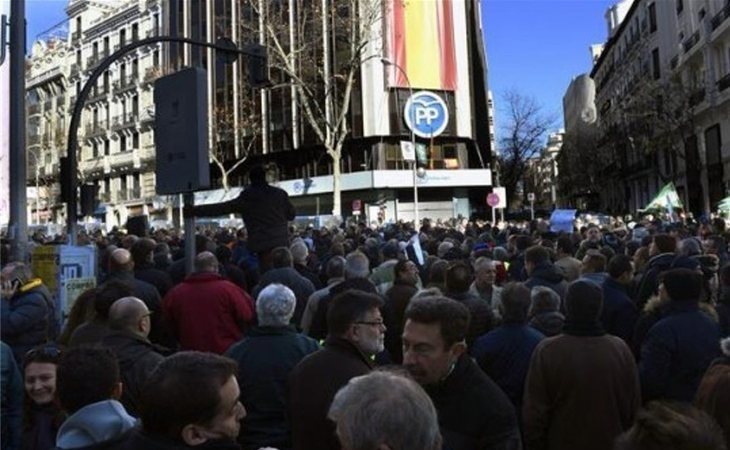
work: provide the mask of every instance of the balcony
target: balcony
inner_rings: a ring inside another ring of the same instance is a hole
[[[134,163],[134,153],[131,149],[127,151],[118,153],[110,155],[110,167],[133,167]]]
[[[85,174],[99,174],[105,172],[105,166],[103,157],[99,157],[88,160],[79,162],[79,169]]]
[[[109,90],[108,86],[104,86],[100,88],[94,88],[89,96],[87,101],[90,103],[98,101],[103,100],[105,99],[109,91]]]
[[[160,67],[156,66],[146,69],[144,77],[142,82],[144,86],[145,85],[153,83],[156,79],[161,77],[165,75],[167,72]]]
[[[29,135],[27,138],[27,145],[31,146],[35,145],[39,145],[41,140],[41,136],[38,134],[34,134],[36,135]]]
[[[105,203],[110,203],[111,201],[111,193],[109,192],[100,192],[98,194],[100,202]]]
[[[78,31],[74,31],[71,35],[71,40],[73,44],[78,43],[81,39],[81,34],[82,34],[81,30],[76,30]]]
[[[93,55],[87,59],[87,65],[86,69],[90,71],[92,70],[107,57],[109,56],[108,52],[106,51],[101,51],[103,52]]]
[[[74,95],[70,97],[69,102],[69,112],[72,112],[76,103],[77,96],[75,95]]]
[[[140,150],[139,155],[140,161],[143,162],[150,161],[154,161],[156,157],[156,149],[154,144],[146,146]]]
[[[146,31],[146,38],[149,38],[158,36],[160,34],[159,27],[156,27]]]
[[[138,79],[138,74],[134,73],[126,76],[114,82],[113,87],[115,94],[119,94],[127,91],[136,87],[136,83]]]
[[[99,121],[95,123],[87,124],[85,128],[85,135],[87,139],[88,139],[105,135],[107,130],[107,125],[106,121]]]
[[[724,8],[717,13],[711,20],[711,27],[712,31],[716,30],[730,15],[730,3],[727,3]]]
[[[730,87],[730,73],[728,73],[719,80],[716,82],[718,90],[719,91],[721,92]]]
[[[118,131],[122,129],[133,127],[135,126],[138,119],[138,114],[133,112],[129,113],[115,117],[112,122],[112,131]]]
[[[72,78],[76,76],[80,73],[80,63],[75,63],[70,66],[69,75],[69,77]]]
[[[700,40],[700,31],[698,30],[688,38],[682,43],[683,49],[685,53],[688,53]]]
[[[693,107],[697,105],[702,102],[705,98],[706,91],[704,87],[702,87],[691,92],[689,98],[689,107]]]
[[[30,104],[28,108],[28,115],[31,116],[40,114],[40,104]]]

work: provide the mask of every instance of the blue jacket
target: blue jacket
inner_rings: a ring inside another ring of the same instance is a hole
[[[604,330],[608,333],[621,338],[630,346],[638,316],[638,310],[628,294],[625,287],[611,278],[607,278],[602,286],[604,298],[601,320]]]
[[[271,446],[284,450],[292,448],[290,427],[287,418],[287,378],[294,367],[306,356],[318,350],[319,346],[314,339],[297,333],[293,326],[288,327],[257,327],[250,330],[245,338],[232,346],[225,355],[237,361],[239,368],[238,378],[241,389],[241,402],[246,406],[247,414],[243,421],[243,430],[239,437],[244,449],[255,449]]]
[[[527,324],[511,323],[506,323],[496,329],[478,338],[471,350],[472,355],[484,371],[507,395],[515,406],[516,412],[521,410],[524,385],[532,354],[536,346],[546,336]]]
[[[720,335],[719,326],[706,314],[700,311],[696,301],[671,301],[664,310],[665,314],[649,331],[642,347],[639,369],[643,397],[645,401],[656,399],[665,399],[689,402],[693,400],[701,379],[713,359],[720,356]]]
[[[56,445],[60,449],[72,449],[90,447],[105,442],[118,440],[136,425],[137,419],[129,415],[121,404],[115,400],[107,400],[90,404],[78,410],[64,422],[58,432]]]
[[[1,441],[0,447],[4,450],[18,450],[20,446],[21,428],[23,404],[24,383],[10,347],[0,341],[0,404],[2,411],[0,421],[2,428],[0,435]]]
[[[11,347],[17,362],[21,362],[26,352],[36,346],[56,339],[58,332],[58,323],[55,311],[55,305],[51,295],[45,286],[39,284],[25,291],[17,292],[11,299],[2,299],[0,312],[2,341]]]

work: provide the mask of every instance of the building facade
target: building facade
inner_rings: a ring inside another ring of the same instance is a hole
[[[730,183],[730,5],[727,0],[634,0],[604,46],[591,71],[591,76],[595,82],[595,100],[601,134],[599,151],[610,151],[612,162],[605,168],[617,182],[610,184],[602,194],[602,208],[616,212],[635,211],[644,207],[664,184],[673,180],[686,209],[696,214],[709,213],[727,193]],[[673,129],[645,130],[653,124],[666,125],[674,122]],[[653,98],[646,101],[647,92],[652,92]],[[661,148],[656,148],[656,142],[662,142]],[[645,139],[651,132],[653,139]]]
[[[466,216],[485,210],[484,199],[491,181],[490,116],[487,97],[487,69],[478,1],[409,3],[363,0],[358,7],[382,7],[382,14],[368,31],[369,37],[352,89],[347,124],[349,130],[340,162],[343,215],[351,215],[353,203],[367,219],[408,220],[414,216],[414,179],[411,165],[402,158],[401,142],[416,141],[424,151],[419,152],[422,177],[416,177],[420,217]],[[278,71],[270,55],[272,86],[257,91],[249,86],[245,63],[224,64],[213,50],[178,44],[153,44],[136,49],[113,64],[100,79],[85,104],[80,132],[79,181],[99,186],[101,205],[95,213],[108,227],[124,224],[128,217],[147,213],[152,220],[174,220],[175,199],[155,195],[154,79],[187,66],[202,66],[207,72],[209,135],[213,189],[245,185],[246,169],[259,162],[270,168],[270,181],[287,190],[302,215],[329,214],[332,209],[333,165],[316,133],[305,118],[304,102],[288,79]],[[296,0],[282,2],[223,0],[121,0],[117,1],[71,0],[68,6],[68,37],[57,44],[63,49],[58,71],[64,106],[55,119],[68,121],[75,98],[94,67],[123,44],[162,33],[212,42],[224,35],[237,43],[256,42],[271,46],[264,26],[278,23],[283,41],[292,47],[306,39],[322,43],[307,49],[314,64],[336,74],[343,36],[336,21],[355,13],[336,0],[325,0],[329,17],[317,27],[301,22],[315,2]],[[413,121],[441,121],[442,129],[424,137],[410,131],[406,109],[409,98]],[[422,92],[442,100],[438,117],[429,117],[428,106],[412,106]],[[29,109],[35,106],[29,99],[45,90],[42,84],[28,84]],[[49,50],[41,48],[29,61],[31,67],[39,66]],[[304,77],[312,64],[302,56],[297,63]],[[50,220],[63,221],[62,207]],[[46,128],[39,126],[37,135],[42,142]],[[53,159],[63,155],[62,146],[56,148]],[[57,195],[50,204],[59,205]]]

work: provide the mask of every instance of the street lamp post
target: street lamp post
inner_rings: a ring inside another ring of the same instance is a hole
[[[413,186],[414,200],[414,227],[417,233],[419,232],[420,222],[418,207],[418,196],[417,175],[418,177],[416,146],[414,129],[410,128],[410,133],[412,149],[414,153],[414,159],[412,165]],[[407,82],[411,97],[413,97],[413,89],[411,83],[407,74],[400,65],[386,58],[381,58],[381,62],[385,65],[394,67],[402,73]],[[405,111],[406,115],[409,112]]]

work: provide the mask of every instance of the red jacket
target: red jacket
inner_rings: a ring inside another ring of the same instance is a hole
[[[215,273],[204,272],[191,274],[182,282],[169,291],[163,300],[163,316],[184,350],[192,350],[205,351],[222,354],[234,343],[242,338],[243,330],[254,323],[255,309],[253,301],[247,293],[237,286]]]

